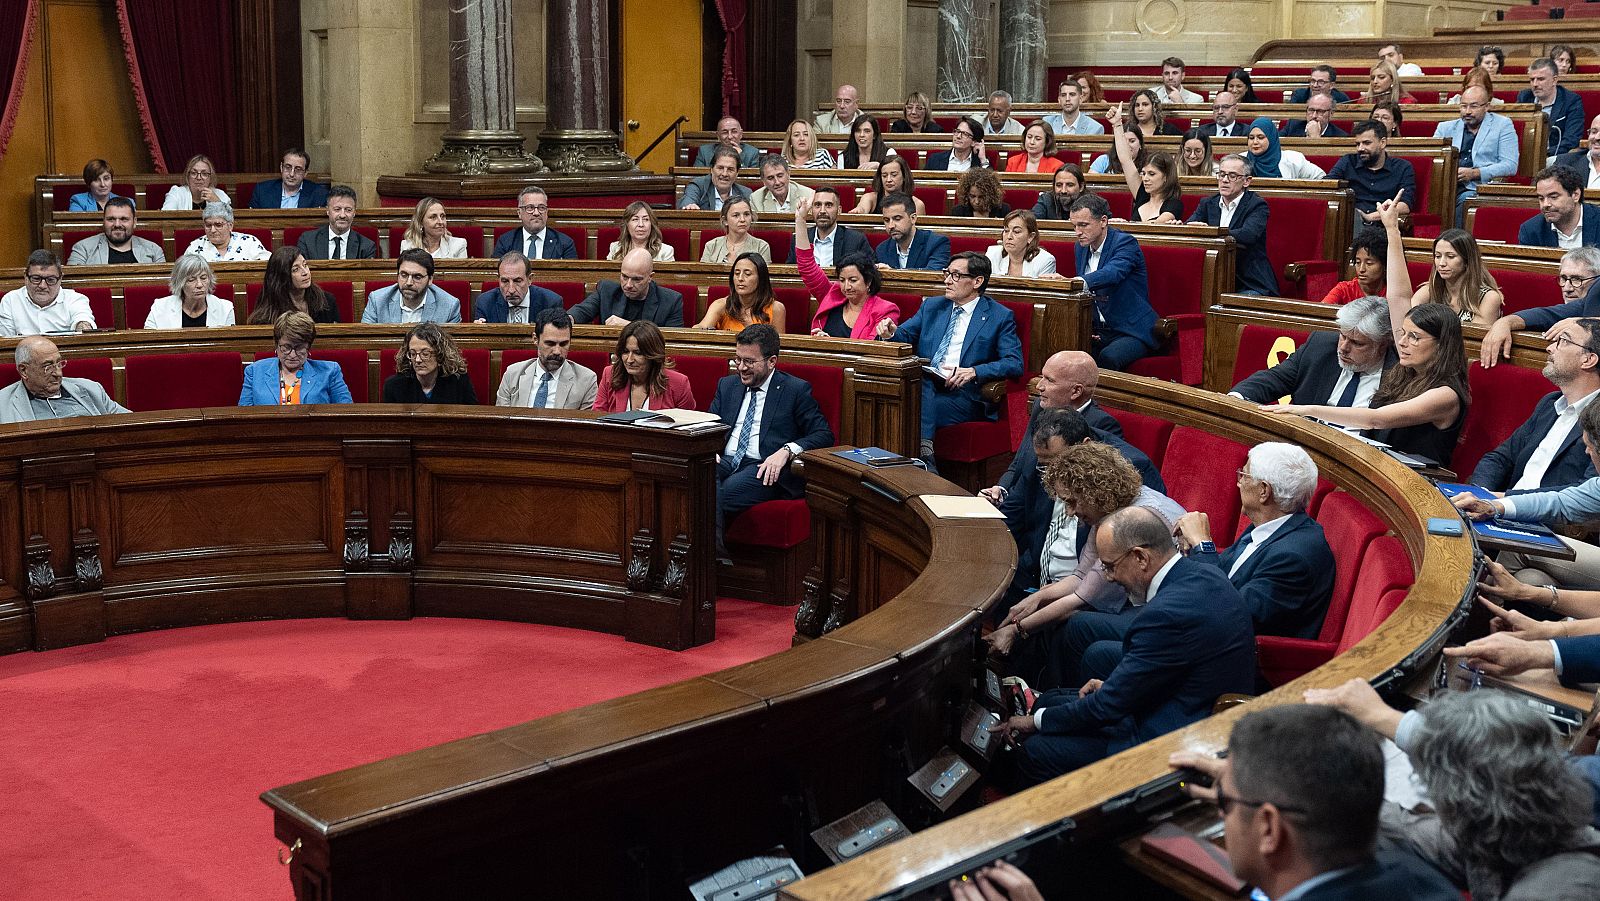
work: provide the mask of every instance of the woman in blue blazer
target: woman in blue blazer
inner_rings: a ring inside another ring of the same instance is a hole
[[[246,367],[239,405],[257,405],[352,403],[352,398],[338,364],[309,358],[316,331],[315,322],[305,313],[293,311],[281,315],[274,324],[275,357],[257,361]]]
[[[68,212],[99,212],[103,210],[107,201],[113,197],[112,188],[114,174],[110,166],[105,160],[97,158],[89,161],[83,169],[83,180],[87,190],[72,196],[69,201]]]

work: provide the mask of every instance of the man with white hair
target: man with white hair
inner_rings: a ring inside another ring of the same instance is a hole
[[[0,390],[0,424],[131,412],[111,398],[100,384],[90,379],[64,377],[65,362],[54,343],[42,336],[34,335],[23,339],[16,345],[14,357],[20,380]]]
[[[1236,480],[1244,514],[1252,524],[1225,552],[1217,553],[1206,512],[1188,512],[1178,519],[1176,530],[1180,548],[1190,557],[1223,570],[1243,598],[1251,614],[1256,634],[1312,639],[1318,637],[1332,592],[1336,564],[1321,525],[1304,513],[1317,484],[1317,466],[1304,449],[1289,443],[1267,442],[1254,446]]]
[[[1012,97],[1007,91],[997,90],[988,95],[988,113],[984,120],[984,135],[1011,135],[1020,136],[1023,131],[1023,124],[1011,117]]]
[[[1277,365],[1257,372],[1234,386],[1229,395],[1258,404],[1272,403],[1289,394],[1293,403],[1367,408],[1385,370],[1396,362],[1387,302],[1383,297],[1365,296],[1343,305],[1337,315],[1338,332],[1314,331],[1301,348]]]

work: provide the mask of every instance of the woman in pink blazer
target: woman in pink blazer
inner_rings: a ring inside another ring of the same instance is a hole
[[[895,304],[877,296],[881,286],[881,277],[873,260],[863,254],[836,261],[840,282],[831,282],[816,262],[805,221],[805,205],[797,205],[795,213],[795,253],[797,265],[804,284],[819,303],[817,313],[812,320],[812,336],[875,340],[878,323],[886,318],[899,324],[900,312]]]
[[[659,328],[649,320],[635,320],[622,327],[615,351],[617,363],[607,366],[601,376],[593,409],[608,412],[635,410],[697,409],[688,376],[666,367],[667,358],[664,338]]]

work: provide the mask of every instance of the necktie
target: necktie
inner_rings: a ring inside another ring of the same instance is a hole
[[[548,370],[542,373],[539,387],[534,398],[533,405],[534,408],[542,409],[547,407],[549,396],[550,384],[552,380],[552,375]]]
[[[1244,554],[1251,544],[1253,537],[1253,531],[1240,537],[1231,550],[1233,560],[1229,570],[1229,577],[1232,578],[1242,561]]]
[[[1354,402],[1359,384],[1360,379],[1360,375],[1356,373],[1351,373],[1349,381],[1337,402],[1335,406],[1344,407],[1351,407]]]
[[[342,236],[334,236],[334,248],[332,258],[336,260],[343,259],[342,248]]]
[[[751,386],[747,389],[748,393],[747,413],[742,424],[737,446],[738,450],[737,459],[733,462],[736,469],[750,455],[750,444],[754,428],[759,386]]]
[[[525,304],[509,307],[508,322],[514,324],[521,324],[525,322],[526,308]]]
[[[952,342],[962,315],[965,311],[961,306],[954,306],[949,325],[931,362],[937,368],[942,368],[943,363]]]
[[[526,257],[531,260],[538,259],[539,246],[539,242],[536,235],[530,235],[527,242]]]

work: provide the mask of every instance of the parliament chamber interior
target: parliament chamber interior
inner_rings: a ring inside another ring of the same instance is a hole
[[[1600,898],[1600,405],[1600,162],[1600,0],[1214,3],[1033,0],[476,0],[18,1],[0,23],[0,69],[10,73],[0,143],[0,699],[12,796],[0,823],[15,845],[0,878],[4,898],[596,898],[605,900]]]

